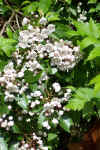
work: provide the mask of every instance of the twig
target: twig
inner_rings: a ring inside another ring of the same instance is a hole
[[[15,32],[14,28],[10,25],[10,29],[11,28],[13,32]]]
[[[16,13],[16,22],[19,29],[20,27],[18,19],[18,15]]]
[[[10,5],[8,1],[6,0],[4,0],[5,4],[7,4],[12,11],[13,11],[13,10]],[[23,16],[23,13],[18,10],[15,10],[16,13],[22,16]]]
[[[9,20],[4,23],[3,27],[0,32],[0,36],[2,36],[4,32],[7,25],[10,24],[10,23],[13,18],[15,14],[15,12],[13,11],[11,16],[10,16]]]
[[[19,11],[16,11],[16,13],[22,16],[23,16],[23,13]]]

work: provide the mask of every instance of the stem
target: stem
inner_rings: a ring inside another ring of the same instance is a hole
[[[7,25],[10,24],[11,21],[15,15],[15,12],[13,11],[9,19],[9,20],[4,23],[3,27],[0,32],[0,36],[2,36],[5,31]]]

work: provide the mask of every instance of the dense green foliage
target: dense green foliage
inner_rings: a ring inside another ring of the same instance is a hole
[[[44,145],[51,150],[66,149],[67,145],[61,146],[61,139],[66,132],[65,142],[71,138],[75,137],[80,138],[84,133],[84,132],[88,130],[88,126],[92,121],[95,117],[95,120],[100,118],[100,18],[99,20],[100,12],[100,3],[96,0],[79,0],[28,0],[0,0],[0,19],[2,23],[0,27],[2,32],[0,38],[0,78],[5,73],[4,69],[7,64],[12,60],[15,64],[14,68],[18,72],[21,68],[21,66],[17,66],[16,60],[14,60],[13,53],[17,51],[20,33],[22,31],[27,30],[27,24],[22,26],[22,22],[23,18],[27,17],[34,28],[39,27],[42,31],[43,25],[38,22],[43,16],[47,21],[46,25],[51,24],[55,25],[55,31],[50,34],[48,40],[53,43],[58,42],[62,39],[72,44],[67,45],[71,48],[78,47],[80,48],[80,57],[76,64],[74,68],[68,70],[63,71],[58,69],[58,71],[53,70],[50,64],[50,58],[41,59],[38,56],[38,60],[42,67],[42,69],[38,69],[37,72],[30,70],[25,70],[23,78],[26,83],[28,83],[29,87],[28,91],[24,92],[20,95],[15,93],[15,99],[12,103],[8,101],[5,103],[5,94],[6,88],[4,82],[2,88],[2,82],[0,79],[0,120],[5,113],[7,118],[7,116],[13,116],[14,120],[14,124],[10,130],[6,131],[6,129],[1,127],[1,120],[0,123],[0,150],[18,150],[19,143],[23,140],[30,142],[31,140],[31,134],[34,132],[38,134],[38,131],[46,132],[46,136],[43,137]],[[52,86],[51,85],[55,82],[60,83],[62,90],[61,92],[67,89],[71,89],[71,94],[68,100],[63,103],[64,113],[62,116],[58,117],[59,124],[52,124],[53,117],[57,118],[57,114],[55,112],[54,116],[45,117],[44,112],[43,106],[46,102],[50,102],[53,96],[57,97],[58,95],[61,99],[62,93],[56,95],[56,92],[52,91]],[[42,76],[44,71],[49,77],[49,80],[44,81],[40,89],[39,89],[43,95],[43,99],[40,105],[33,109],[32,112],[37,114],[35,117],[30,117],[32,121],[30,123],[25,120],[29,118],[29,113],[23,114],[22,111],[30,112],[29,103],[28,92],[33,92],[38,90],[38,81]],[[27,50],[21,47],[19,50],[19,55],[24,57],[22,64],[23,67],[26,60]],[[50,122],[51,128],[50,130],[46,130],[41,124],[48,118]],[[16,84],[21,82],[23,80],[16,77]],[[24,117],[20,122],[17,117],[21,115]],[[14,12],[13,19],[9,21],[9,19]],[[47,40],[40,42],[44,45],[46,44]],[[8,105],[12,105],[12,109],[9,109]],[[36,150],[33,143],[33,150]],[[7,23],[5,26],[5,22]],[[3,31],[4,25],[5,27]]]

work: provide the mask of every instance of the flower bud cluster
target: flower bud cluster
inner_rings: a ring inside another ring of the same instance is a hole
[[[6,129],[8,131],[14,124],[13,116],[8,116],[5,114],[3,114],[0,118],[0,127]]]
[[[69,96],[70,98],[71,90],[69,89],[68,88],[64,94],[64,96],[59,98],[57,97],[53,97],[50,102],[45,103],[44,106],[43,112],[46,117],[51,117],[52,121],[51,122],[55,125],[57,125],[59,122],[60,117],[64,114],[65,110],[63,106],[63,105],[67,100],[68,102]],[[42,126],[48,130],[52,129],[51,128],[51,127],[49,123],[51,121],[47,120],[43,122]],[[57,118],[54,117],[55,115],[56,117]]]
[[[83,22],[87,20],[86,14],[87,16],[87,11],[81,10],[82,3],[80,2],[79,1],[77,8],[77,12],[79,16],[78,19],[79,22]]]
[[[44,146],[43,142],[41,138],[42,137],[38,137],[34,132],[31,136],[30,134],[30,141],[27,141],[27,143],[25,138],[23,141],[21,141],[17,150],[48,150],[48,147]]]

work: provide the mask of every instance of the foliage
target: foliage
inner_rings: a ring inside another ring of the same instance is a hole
[[[81,1],[67,0],[21,0],[8,0],[4,1],[0,0],[0,28],[2,32],[0,38],[0,150],[21,150],[24,146],[24,150],[29,146],[29,150],[33,149],[48,150],[55,150],[60,149],[59,147],[65,140],[66,147],[62,146],[62,150],[66,149],[67,145],[66,142],[74,137],[80,138],[88,128],[88,125],[91,124],[92,120],[100,119],[100,25],[99,21],[100,11],[100,3],[96,0]],[[69,136],[62,142],[63,133]]]

